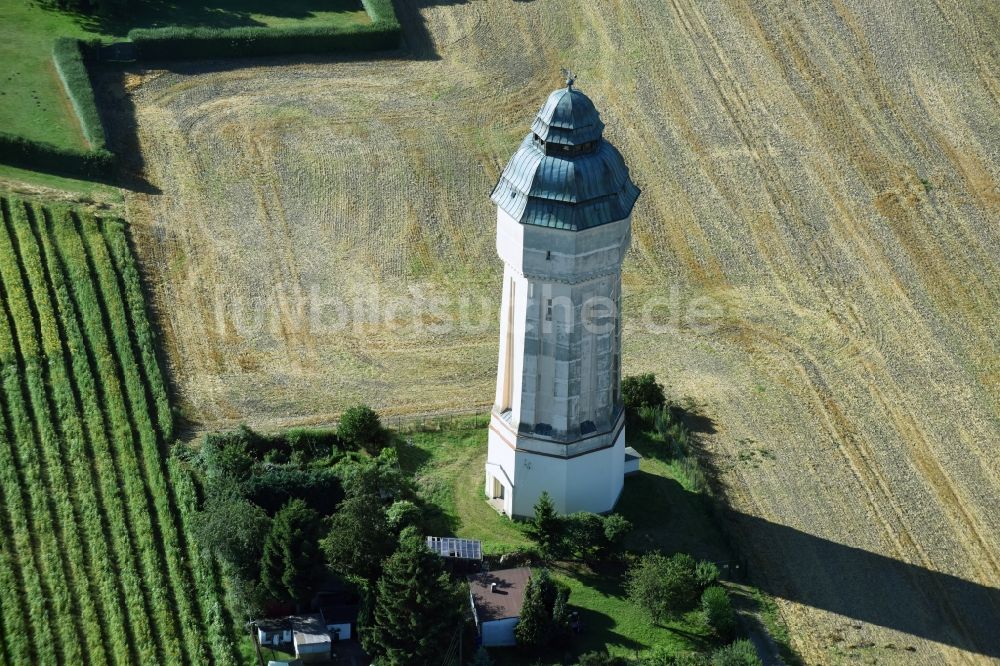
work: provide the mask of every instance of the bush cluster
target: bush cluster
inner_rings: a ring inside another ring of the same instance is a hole
[[[585,562],[594,564],[610,556],[620,544],[632,527],[631,523],[620,514],[601,515],[589,512],[578,512],[564,516],[557,515],[549,493],[543,491],[534,508],[534,518],[525,529],[536,543],[543,559],[575,557]]]

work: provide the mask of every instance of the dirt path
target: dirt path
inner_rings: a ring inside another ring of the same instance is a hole
[[[493,395],[499,275],[489,190],[564,65],[575,68],[642,188],[626,272],[625,371],[655,371],[676,395],[691,395],[716,421],[710,443],[734,504],[733,527],[743,535],[757,582],[776,596],[809,663],[970,664],[1000,660],[1000,454],[1000,266],[1000,82],[1000,8],[984,2],[764,2],[485,0],[466,3],[402,2],[410,53],[381,61],[265,62],[177,67],[130,80],[147,177],[163,194],[130,194],[126,205],[155,298],[181,403],[201,426],[243,419],[260,426],[329,421],[345,406],[363,400],[393,415],[487,405]]]

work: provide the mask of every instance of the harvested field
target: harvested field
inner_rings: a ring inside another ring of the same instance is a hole
[[[487,194],[565,64],[578,70],[580,87],[593,97],[644,193],[635,212],[634,246],[626,267],[625,371],[655,371],[676,395],[691,396],[715,422],[708,440],[734,506],[734,522],[751,559],[755,581],[776,596],[809,663],[981,664],[1000,659],[1000,392],[1000,223],[999,8],[986,2],[756,2],[496,0],[465,3],[400,2],[410,51],[379,61],[253,61],[126,73],[147,177],[163,194],[128,194],[126,205],[147,277],[151,280],[179,400],[191,420],[207,426],[243,419],[260,426],[328,420],[349,403],[363,400],[390,414],[481,405],[492,401],[500,267],[493,250],[495,215]],[[367,298],[364,315],[341,327],[336,304]],[[435,326],[462,312],[461,294],[482,326]],[[394,310],[386,304],[392,294],[408,296]]]

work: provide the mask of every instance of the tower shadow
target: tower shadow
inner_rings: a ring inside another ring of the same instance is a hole
[[[766,564],[759,555],[750,557],[750,577],[754,584],[774,596],[989,657],[1000,660],[1000,589],[850,546],[754,516],[725,509],[722,517],[728,532],[754,535],[752,540],[768,549]]]

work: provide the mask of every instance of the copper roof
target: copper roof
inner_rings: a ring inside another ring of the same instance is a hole
[[[497,206],[520,223],[577,231],[624,219],[630,214],[640,192],[631,179],[623,157],[602,135],[604,126],[591,100],[578,90],[567,88],[552,93],[538,114],[532,128],[505,168],[491,196]]]
[[[494,571],[470,575],[468,580],[477,618],[479,623],[519,616],[524,600],[525,589],[531,576],[531,570],[526,567]],[[495,582],[497,591],[492,591],[492,586]]]

